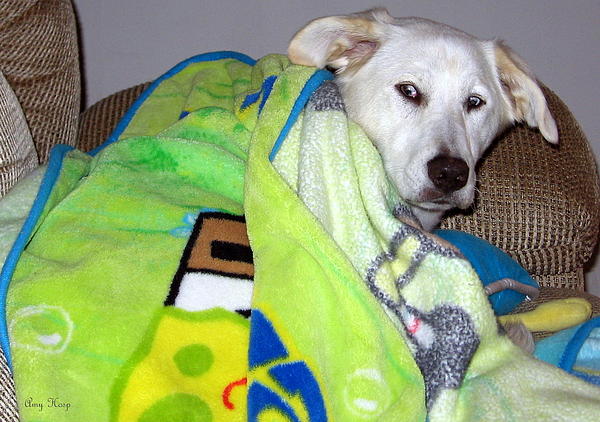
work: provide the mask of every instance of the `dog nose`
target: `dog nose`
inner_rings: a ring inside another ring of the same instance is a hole
[[[440,155],[434,158],[427,163],[428,171],[428,176],[436,188],[447,194],[458,190],[465,186],[468,180],[469,174],[469,168],[466,162],[459,158]]]

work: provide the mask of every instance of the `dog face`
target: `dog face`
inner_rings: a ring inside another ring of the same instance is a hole
[[[333,69],[350,118],[362,127],[380,152],[387,174],[427,230],[436,225],[444,212],[452,207],[467,208],[473,203],[475,188],[475,165],[497,134],[513,123],[523,121],[533,127],[538,127],[548,142],[558,142],[557,129],[542,92],[524,62],[501,42],[480,40],[454,28],[428,20],[416,18],[393,18],[384,9],[374,9],[360,14],[316,19],[298,32],[291,41],[288,54],[292,63]]]

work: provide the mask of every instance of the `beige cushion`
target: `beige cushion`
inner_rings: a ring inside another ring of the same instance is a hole
[[[75,145],[81,101],[79,58],[75,18],[72,5],[70,0],[0,0],[0,68],[13,89],[24,111],[41,163],[46,163],[51,147],[58,143]]]
[[[7,81],[0,71],[0,197],[4,195],[19,179],[38,165],[38,160],[33,141],[22,110],[15,95]]]
[[[4,355],[0,347],[0,421],[7,422],[18,422],[19,419],[18,414],[18,407],[15,392],[14,383]]]

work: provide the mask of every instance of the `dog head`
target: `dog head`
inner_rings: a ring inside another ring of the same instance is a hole
[[[548,142],[558,143],[558,132],[542,92],[527,65],[503,42],[481,40],[449,26],[420,18],[392,18],[385,9],[374,9],[353,15],[319,18],[309,23],[295,35],[289,45],[288,55],[292,63],[330,69],[334,72],[350,118],[362,127],[378,149],[389,177],[425,228],[429,229],[436,225],[444,212],[453,207],[468,208],[474,200],[476,163],[498,134],[514,122],[524,122],[538,128]]]

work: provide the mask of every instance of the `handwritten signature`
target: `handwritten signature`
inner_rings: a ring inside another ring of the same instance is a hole
[[[47,398],[45,402],[43,401],[37,401],[32,398],[34,397],[28,397],[24,402],[24,406],[27,408],[37,408],[41,412],[44,408],[53,409],[61,409],[68,413],[71,406],[71,403],[62,400],[58,397],[51,397]]]

